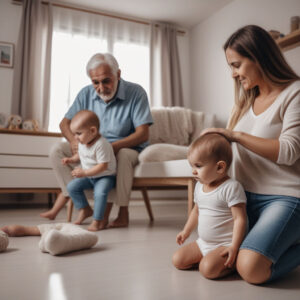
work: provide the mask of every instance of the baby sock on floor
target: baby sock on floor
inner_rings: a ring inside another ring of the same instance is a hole
[[[98,240],[98,236],[96,234],[83,229],[76,225],[67,223],[60,223],[58,224],[43,224],[38,226],[41,233],[41,239],[39,243],[39,247],[42,252],[47,252],[53,255],[58,255],[63,254],[74,251],[91,248],[96,244]]]

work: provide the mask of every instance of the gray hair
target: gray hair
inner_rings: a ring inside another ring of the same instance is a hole
[[[90,77],[89,71],[96,69],[98,67],[103,64],[106,64],[110,66],[112,72],[116,77],[119,69],[119,66],[117,61],[114,56],[108,53],[98,53],[94,55],[93,55],[88,62],[86,68],[87,75]]]

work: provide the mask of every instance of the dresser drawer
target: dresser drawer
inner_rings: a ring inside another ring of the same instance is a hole
[[[43,156],[21,155],[6,155],[0,154],[0,168],[23,168],[44,169],[52,169],[51,163],[49,157],[47,156]]]
[[[43,136],[26,135],[18,134],[1,134],[0,139],[1,139],[0,144],[0,154],[16,154],[29,155],[48,156],[51,147],[56,143],[63,139],[59,137]]]
[[[49,152],[52,146],[62,140],[61,135],[53,133],[41,132],[27,132],[22,130],[18,131],[0,130],[0,189],[26,189],[46,189],[59,188],[52,167],[49,157]]]
[[[49,169],[33,169],[11,168],[0,168],[0,188],[59,188],[53,170]]]

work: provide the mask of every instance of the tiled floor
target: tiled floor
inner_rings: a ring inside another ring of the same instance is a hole
[[[109,229],[98,233],[100,242],[97,246],[92,249],[55,257],[41,252],[38,247],[39,237],[32,237],[10,238],[10,243],[7,251],[0,254],[0,300],[40,300],[49,299],[54,300],[109,299],[138,300],[171,299],[169,300],[184,299],[191,300],[195,299],[212,300],[220,299],[229,300],[241,299],[246,300],[270,299],[275,300],[283,299],[300,300],[300,268],[290,273],[286,278],[268,285],[260,286],[249,285],[240,279],[238,275],[233,275],[224,279],[214,281],[205,279],[196,271],[178,271],[171,264],[171,255],[177,248],[175,241],[176,235],[183,225],[186,217],[186,202],[178,201],[153,202],[153,208],[155,219],[154,223],[150,225],[144,206],[134,201],[130,208],[130,214],[131,220],[129,228],[117,229]],[[0,226],[16,223],[27,225],[35,225],[47,222],[38,216],[42,209],[6,209],[0,208]],[[60,222],[65,221],[66,212],[62,211],[56,221]],[[196,238],[195,233],[190,239]]]

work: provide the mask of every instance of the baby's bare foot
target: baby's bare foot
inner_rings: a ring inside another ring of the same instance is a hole
[[[108,224],[108,220],[93,220],[93,221],[87,229],[90,231],[98,231],[102,230],[106,228]]]
[[[73,223],[77,225],[83,224],[82,223],[83,221],[89,217],[93,215],[93,211],[90,206],[88,206],[84,208],[79,210],[78,216],[75,222]]]
[[[54,220],[56,218],[56,214],[50,210],[46,212],[40,214],[40,216],[44,218],[48,218],[50,220]]]

